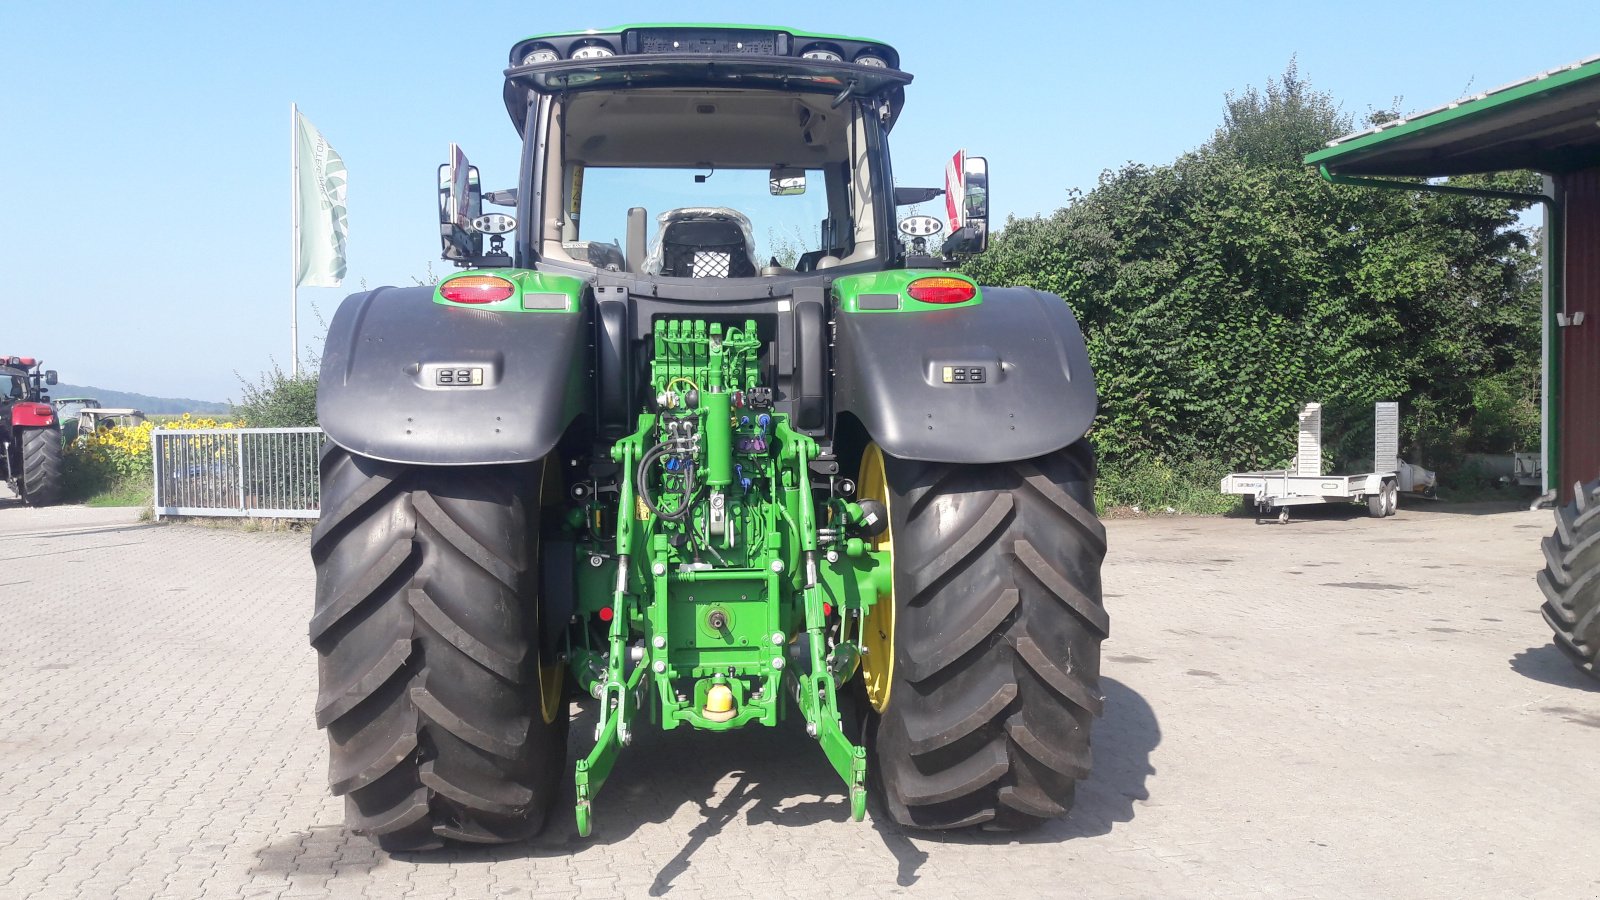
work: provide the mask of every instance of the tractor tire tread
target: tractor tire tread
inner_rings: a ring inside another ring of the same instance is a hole
[[[1579,669],[1600,679],[1600,479],[1575,486],[1575,500],[1556,510],[1555,531],[1541,542],[1545,565],[1536,578],[1544,598],[1541,614],[1553,632],[1554,643]]]
[[[526,494],[527,472],[509,467],[438,468],[410,467],[364,458],[330,445],[320,462],[325,514],[312,533],[312,555],[317,574],[317,604],[308,633],[319,658],[318,725],[327,731],[330,744],[330,790],[346,799],[346,823],[390,852],[429,850],[457,841],[476,843],[518,840],[539,831],[555,798],[566,745],[565,703],[551,724],[540,717],[533,590],[538,581],[528,569],[526,540],[535,540],[537,525],[517,498]]]
[[[38,507],[53,505],[61,502],[64,484],[63,449],[61,433],[56,427],[20,427],[15,430],[21,446],[22,465],[20,474],[23,499],[29,506]]]
[[[1010,463],[965,466],[886,459],[896,570],[895,669],[887,707],[872,719],[869,765],[890,818],[909,828],[1017,830],[1037,825],[1071,808],[1076,782],[1088,775],[1090,724],[1103,707],[1098,681],[1100,644],[1110,629],[1101,600],[1100,567],[1106,550],[1105,533],[1093,510],[1093,454],[1083,441],[1040,458]]]

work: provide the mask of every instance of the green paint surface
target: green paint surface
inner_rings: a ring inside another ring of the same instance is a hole
[[[581,509],[567,519],[564,537],[576,554],[575,624],[566,637],[569,673],[581,691],[601,701],[597,744],[575,769],[579,831],[591,828],[594,798],[630,736],[645,727],[721,732],[751,725],[776,726],[784,717],[799,714],[848,790],[852,815],[860,817],[865,799],[866,751],[846,738],[838,706],[838,689],[856,673],[860,617],[891,590],[887,552],[869,551],[860,538],[844,539],[862,515],[859,505],[814,492],[809,466],[819,447],[766,402],[765,367],[757,322],[728,323],[692,318],[657,319],[652,326],[648,410],[637,415],[637,429],[610,448],[619,473],[616,491],[587,493]],[[708,693],[718,685],[729,688],[734,705],[726,719],[706,711]]]
[[[908,269],[864,273],[842,277],[833,282],[833,288],[843,312],[862,314],[886,313],[890,314],[955,309],[982,304],[982,290],[973,279],[953,271]],[[911,283],[920,278],[945,277],[956,278],[972,284],[976,292],[972,299],[960,303],[948,304],[928,303],[911,298],[907,291]],[[860,297],[869,294],[894,294],[900,297],[899,309],[880,310],[860,308]]]

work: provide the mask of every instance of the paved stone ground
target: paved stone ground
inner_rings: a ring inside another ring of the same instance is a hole
[[[1095,730],[1096,767],[1071,817],[1020,838],[919,836],[876,823],[851,824],[829,768],[801,732],[640,736],[598,802],[596,836],[577,839],[566,815],[531,845],[388,859],[342,829],[340,803],[324,795],[326,748],[312,721],[314,658],[303,636],[313,588],[305,536],[138,524],[129,510],[31,509],[0,502],[0,897],[328,897],[989,895],[1423,897],[1600,896],[1594,849],[1600,845],[1600,685],[1582,680],[1548,643],[1532,579],[1550,514],[1430,506],[1382,522],[1335,513],[1276,527],[1231,518],[1113,521],[1105,585],[1115,633],[1105,648],[1106,717]]]

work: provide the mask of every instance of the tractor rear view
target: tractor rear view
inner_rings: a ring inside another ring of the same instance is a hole
[[[3,475],[10,488],[29,506],[47,506],[60,502],[63,492],[63,441],[54,409],[44,391],[45,387],[58,383],[55,370],[43,371],[34,358],[0,355],[0,454],[3,458]]]
[[[1092,503],[1094,460],[1084,437],[1098,402],[1082,334],[1062,300],[1029,289],[984,287],[950,269],[954,255],[983,249],[988,217],[986,161],[956,153],[941,188],[895,187],[888,144],[911,79],[883,42],[749,26],[645,26],[532,37],[513,45],[503,96],[525,148],[518,187],[489,193],[458,148],[439,174],[443,255],[466,270],[429,287],[381,288],[347,298],[330,325],[319,387],[319,416],[332,442],[321,463],[323,510],[312,543],[318,590],[309,635],[320,661],[316,719],[329,738],[331,791],[345,798],[348,824],[392,851],[521,839],[541,829],[571,776],[578,833],[590,834],[606,781],[642,729],[696,729],[714,756],[719,732],[795,722],[830,763],[857,821],[875,792],[883,815],[911,828],[1021,830],[1065,813],[1090,765],[1090,723],[1100,711],[1099,648],[1108,628],[1099,582],[1106,541]],[[566,760],[572,701],[586,723],[573,766]],[[899,215],[921,202],[942,205],[946,218]]]

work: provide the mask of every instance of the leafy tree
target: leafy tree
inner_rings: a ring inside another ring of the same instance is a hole
[[[1371,403],[1401,400],[1410,459],[1432,463],[1465,446],[1524,441],[1529,404],[1516,397],[1536,376],[1538,291],[1529,236],[1516,227],[1521,205],[1505,201],[1330,185],[1302,164],[1303,155],[1353,127],[1330,96],[1312,90],[1292,64],[1280,79],[1228,98],[1222,124],[1206,144],[1168,165],[1131,164],[1103,174],[1096,186],[1050,216],[1011,221],[966,269],[985,283],[1023,283],[1066,298],[1085,328],[1102,404],[1092,438],[1106,463],[1220,461],[1239,466],[1282,465],[1293,451],[1294,414],[1306,400],[1324,400],[1327,434],[1346,437],[1333,448],[1336,464],[1355,469],[1371,456]],[[1460,183],[1517,190],[1533,189],[1533,175],[1513,173],[1461,179]],[[1477,429],[1474,410],[1480,398],[1497,405],[1492,429]]]
[[[318,374],[316,365],[303,367],[299,373],[290,376],[274,363],[270,370],[261,374],[254,383],[239,376],[241,387],[241,400],[233,405],[233,414],[249,427],[284,428],[317,426],[316,402]]]

